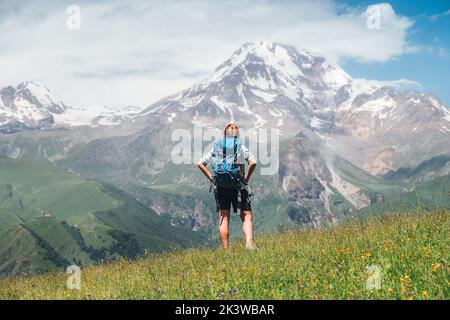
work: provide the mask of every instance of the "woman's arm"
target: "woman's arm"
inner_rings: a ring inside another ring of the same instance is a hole
[[[256,163],[257,163],[256,159],[249,149],[243,145],[241,145],[241,154],[245,161],[247,161],[248,165],[249,165],[247,175],[246,173],[245,179],[244,177],[246,183],[248,183],[256,167]]]
[[[211,151],[206,154],[201,158],[197,164],[198,167],[206,177],[211,181],[212,175],[206,167],[206,164],[210,162],[211,162],[212,157],[214,152],[214,149],[211,150]]]
[[[249,165],[248,172],[245,178],[245,182],[248,183],[256,167],[256,161],[257,160],[253,159],[249,161]]]
[[[204,164],[201,162],[200,161],[197,165],[198,167],[202,172],[208,179],[211,179],[212,175],[211,174]]]

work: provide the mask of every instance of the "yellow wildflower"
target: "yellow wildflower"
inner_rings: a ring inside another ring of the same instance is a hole
[[[432,266],[432,271],[435,272],[442,268],[442,264],[440,263],[433,263]]]

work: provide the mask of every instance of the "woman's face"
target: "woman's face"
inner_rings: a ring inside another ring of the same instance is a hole
[[[229,137],[233,137],[238,136],[238,130],[239,130],[237,126],[233,125],[229,125],[226,130],[226,136]]]

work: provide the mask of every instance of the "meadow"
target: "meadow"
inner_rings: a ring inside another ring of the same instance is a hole
[[[66,287],[67,275],[63,272],[52,273],[0,281],[0,299],[409,299],[450,299],[449,259],[450,251],[450,209],[441,209],[431,213],[413,212],[406,214],[392,214],[360,220],[321,230],[293,230],[275,234],[256,235],[255,241],[257,249],[251,251],[244,249],[241,238],[233,240],[230,250],[225,251],[220,248],[199,248],[169,252],[151,258],[131,261],[122,260],[103,265],[91,266],[81,269],[81,290],[71,290]],[[368,280],[373,279],[375,269],[379,271],[379,281],[377,286],[368,286]]]

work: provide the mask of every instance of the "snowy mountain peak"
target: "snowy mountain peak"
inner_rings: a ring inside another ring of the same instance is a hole
[[[0,90],[0,96],[4,107],[9,109],[13,112],[19,111],[24,108],[29,109],[38,109],[42,112],[49,112],[59,114],[63,113],[66,107],[60,102],[56,102],[51,95],[47,87],[44,86],[39,83],[30,81],[31,82],[22,82],[16,87],[9,86]]]
[[[210,77],[199,83],[198,87],[203,89],[208,86],[222,80],[226,77],[232,76],[238,73],[244,73],[245,77],[241,80],[247,85],[262,90],[279,90],[285,87],[294,85],[298,82],[305,81],[311,89],[318,89],[331,88],[338,89],[342,86],[348,84],[352,81],[351,77],[337,65],[322,55],[304,49],[298,50],[291,46],[284,45],[274,42],[257,42],[255,43],[247,43],[233,53],[230,59],[221,64]]]
[[[61,102],[56,102],[51,96],[47,87],[35,82],[24,82],[15,87],[9,86],[0,90],[0,131],[9,133],[19,131],[23,129],[40,129],[53,127],[54,122],[53,114],[63,114],[66,108]]]
[[[50,92],[48,88],[44,85],[38,82],[34,81],[27,81],[19,84],[17,87],[18,90],[28,90],[31,92],[38,94],[42,93],[48,95],[50,95]]]
[[[18,85],[16,89],[17,89],[18,93],[26,95],[30,95],[33,96],[43,104],[49,104],[53,102],[54,102],[54,100],[51,95],[49,89],[45,86],[37,82],[31,81],[27,82],[23,82]]]
[[[450,132],[450,112],[438,99],[428,94],[409,92],[399,92],[380,83],[353,79],[332,60],[321,54],[272,42],[257,42],[245,44],[233,53],[230,58],[216,68],[212,74],[190,88],[161,100],[143,111],[142,115],[159,114],[166,119],[167,123],[200,120],[212,126],[229,121],[247,124],[250,128],[275,127],[282,132],[293,132],[302,128],[308,128],[324,141],[331,139],[379,139],[386,142],[396,131],[407,132],[416,135],[426,131],[439,136],[447,136]]]
[[[306,50],[299,50],[291,46],[284,45],[274,42],[257,42],[245,44],[237,50],[209,76],[192,87],[174,96],[169,97],[146,109],[143,113],[154,112],[160,112],[170,114],[190,110],[191,116],[208,117],[223,115],[231,120],[242,118],[250,120],[254,117],[256,128],[274,119],[278,126],[284,125],[281,118],[287,115],[294,118],[304,118],[308,110],[332,108],[336,105],[334,98],[341,89],[346,86],[352,86],[354,82],[351,77],[336,64],[322,55]]]

